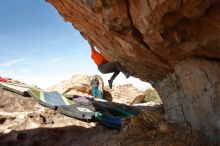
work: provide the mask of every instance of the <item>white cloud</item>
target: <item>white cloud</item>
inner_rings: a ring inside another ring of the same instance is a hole
[[[1,66],[7,67],[21,62],[28,60],[30,58],[18,58],[20,59],[16,59],[8,61],[2,64]]]
[[[59,62],[63,60],[63,58],[56,58],[49,61],[51,63]]]

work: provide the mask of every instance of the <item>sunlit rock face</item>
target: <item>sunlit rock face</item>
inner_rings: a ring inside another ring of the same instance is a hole
[[[220,119],[220,63],[216,61],[213,61],[201,59],[188,59],[178,63],[175,67],[175,72],[167,76],[167,78],[157,82],[155,85],[158,91],[163,99],[167,118],[172,121],[183,122],[189,122],[193,129],[200,131],[207,136],[212,139],[219,139]]]
[[[104,83],[103,78],[98,75],[89,76],[87,75],[75,75],[71,77],[71,78],[64,81],[47,89],[49,91],[56,91],[60,93],[68,96],[72,95],[87,96],[92,96],[91,85],[90,87],[90,82],[94,77],[98,78],[99,82],[99,88],[101,92],[102,93],[103,93]]]
[[[203,131],[210,131],[208,136],[213,137],[220,135],[212,131],[220,130],[220,115],[219,88],[220,79],[219,74],[220,67],[219,63],[220,55],[220,0],[180,0],[176,1],[172,0],[58,0],[48,0],[58,11],[63,17],[65,21],[71,22],[75,28],[80,31],[84,38],[92,42],[100,51],[105,58],[110,61],[120,61],[123,66],[130,72],[134,72],[135,76],[145,81],[151,81],[158,91],[163,100],[168,120],[181,121],[188,121],[192,125],[194,129],[199,129]]]

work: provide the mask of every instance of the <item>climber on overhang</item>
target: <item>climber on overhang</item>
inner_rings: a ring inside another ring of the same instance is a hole
[[[121,65],[119,62],[109,62],[97,51],[95,49],[94,45],[90,42],[89,42],[91,49],[91,56],[94,61],[98,67],[98,69],[101,73],[105,74],[109,73],[113,73],[113,74],[110,79],[109,81],[108,79],[109,87],[112,89],[113,80],[117,77],[120,72],[121,72],[127,77],[125,78],[129,78],[131,74],[130,74],[127,72],[125,70]]]

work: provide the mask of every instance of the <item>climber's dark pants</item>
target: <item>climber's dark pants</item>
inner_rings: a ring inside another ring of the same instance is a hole
[[[119,62],[107,62],[109,63],[102,64],[98,66],[99,71],[104,74],[110,73],[114,73],[113,74],[110,79],[111,82],[113,82],[113,80],[117,77],[120,72],[123,72],[121,73],[126,74],[126,72]]]

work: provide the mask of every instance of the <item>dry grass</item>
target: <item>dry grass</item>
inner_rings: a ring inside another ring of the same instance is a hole
[[[186,124],[173,123],[167,122],[165,121],[163,116],[158,113],[153,112],[146,110],[140,112],[140,114],[134,117],[127,119],[124,126],[123,125],[122,132],[124,138],[125,136],[126,140],[125,142],[124,140],[122,145],[146,145],[153,146],[157,145],[170,146],[189,146],[187,145],[196,146],[212,146],[216,145],[208,142],[209,141],[204,141],[203,139],[199,137],[198,133],[196,133],[192,131],[190,126]]]
[[[161,102],[160,96],[159,95],[155,89],[154,88],[150,88],[145,91],[145,95],[144,102],[148,102],[152,101],[157,102]]]
[[[125,127],[126,125],[134,127],[136,130],[137,131],[149,130],[153,130],[158,129],[163,122],[163,117],[159,114],[154,112],[154,113],[147,110],[144,110],[140,112],[140,114],[134,117],[127,119],[126,123],[125,121]]]

